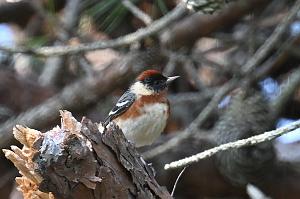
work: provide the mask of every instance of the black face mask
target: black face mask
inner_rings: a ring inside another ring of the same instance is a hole
[[[147,87],[155,91],[156,92],[158,92],[165,89],[167,86],[167,78],[164,76],[160,74],[159,74],[149,77],[142,81],[146,86],[147,84]]]

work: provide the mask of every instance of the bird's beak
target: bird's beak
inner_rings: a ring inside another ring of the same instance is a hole
[[[169,84],[175,80],[176,79],[180,77],[181,76],[171,76],[173,77],[168,77],[167,80],[167,82],[165,83]]]

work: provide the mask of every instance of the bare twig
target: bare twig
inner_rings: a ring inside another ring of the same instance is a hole
[[[247,185],[246,189],[248,194],[250,198],[251,199],[271,199],[271,198],[265,195],[259,188],[252,184],[247,184]]]
[[[136,6],[129,0],[123,0],[122,3],[127,9],[131,11],[131,13],[142,21],[147,25],[150,25],[152,22],[152,20],[150,16],[145,13]]]
[[[177,177],[172,190],[171,195],[173,198],[175,190],[179,180],[182,175],[186,169],[188,167],[184,167],[180,173],[179,173],[178,177]]]
[[[58,30],[57,33],[57,40],[54,45],[61,45],[66,41],[72,36],[73,36],[72,32],[74,32],[72,30],[76,28],[78,24],[80,6],[81,6],[80,2],[82,2],[79,0],[75,0],[71,1],[68,1],[66,5],[64,13],[62,18],[64,23],[60,23],[54,24],[54,28]],[[65,70],[64,66],[66,57],[62,56],[54,56],[46,59],[46,63],[45,64],[44,69],[38,80],[41,85],[46,86],[56,85],[62,78],[64,74]],[[37,3],[35,4],[39,4],[41,3]],[[42,12],[43,10],[39,11]]]
[[[140,29],[135,32],[118,38],[113,40],[102,41],[92,42],[94,43],[81,44],[74,46],[63,46],[43,47],[34,49],[30,49],[23,47],[16,47],[0,46],[0,50],[7,51],[13,53],[24,53],[33,54],[41,56],[54,56],[72,54],[76,54],[82,52],[108,48],[116,48],[122,46],[128,45],[134,42],[136,42],[144,38],[154,34],[166,27],[171,23],[176,20],[183,16],[183,15],[189,11],[185,7],[184,3],[180,3],[170,12],[163,17],[155,21],[150,25],[144,28]]]
[[[298,0],[292,7],[289,13],[283,20],[276,28],[272,34],[265,42],[256,52],[246,63],[242,69],[244,73],[248,73],[248,72],[253,70],[258,64],[262,62],[275,46],[278,41],[283,34],[287,29],[289,25],[292,20],[297,14],[300,9],[300,0]]]
[[[188,8],[191,9],[196,10],[196,11],[200,10],[204,13],[213,13],[221,8],[227,3],[233,2],[238,0],[225,0],[227,1],[221,0],[184,0],[182,1],[186,2]]]
[[[209,103],[205,108],[191,124],[190,127],[190,129],[194,131],[198,129],[205,121],[210,115],[211,112],[217,107],[218,103],[222,100],[225,95],[237,86],[238,80],[236,79],[232,79],[232,80],[228,82],[220,88],[219,89],[213,97],[211,101]]]
[[[62,75],[64,69],[65,57],[62,57],[55,56],[47,58],[44,66],[44,70],[43,71],[39,77],[38,81],[40,85],[45,86],[52,86],[60,80],[63,75],[63,73]]]
[[[66,5],[64,9],[65,9],[64,15],[62,19],[63,20],[63,24],[62,24],[64,29],[69,33],[75,28],[78,26],[78,20],[80,16],[80,12],[81,6],[82,5],[80,0],[74,0],[76,1],[69,2],[67,1]],[[68,39],[69,35],[68,33],[67,38],[64,39]]]
[[[296,38],[290,38],[286,40],[286,41],[282,43],[280,41],[277,45],[279,46],[276,46],[277,50],[276,52],[272,53],[272,56],[271,56],[258,68],[253,77],[251,81],[256,82],[254,81],[258,81],[263,78],[273,70],[271,69],[275,69],[277,68],[289,59],[291,55],[290,54],[289,48],[294,44],[297,44],[298,41],[300,41],[300,37]]]
[[[242,139],[237,141],[231,142],[224,144],[218,146],[197,154],[183,159],[166,164],[164,168],[167,170],[170,169],[178,168],[186,166],[199,161],[206,158],[210,157],[215,154],[219,152],[228,150],[234,148],[242,148],[240,147],[255,145],[263,142],[272,140],[284,134],[288,133],[297,129],[300,128],[300,120],[297,121],[287,126],[285,126],[276,130],[271,131],[258,135],[250,137],[246,139]]]

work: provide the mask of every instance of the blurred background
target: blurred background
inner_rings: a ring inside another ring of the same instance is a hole
[[[155,169],[158,182],[171,192],[180,169],[167,171],[163,169],[164,164],[192,155],[214,146],[248,137],[281,127],[299,119],[300,113],[300,1],[290,0],[190,0],[185,3],[179,0],[41,0],[0,0],[0,149],[7,148],[11,145],[19,145],[12,136],[12,128],[18,123],[44,132],[60,124],[59,109],[70,110],[79,121],[85,116],[96,122],[102,121],[118,98],[128,87],[138,73],[146,69],[155,68],[167,75],[181,75],[180,79],[169,87],[169,98],[171,106],[171,116],[168,125],[160,139],[153,145],[140,150],[148,162],[152,162]],[[284,199],[295,199],[300,197],[300,129],[269,142],[250,147],[223,152],[188,167],[179,180],[174,194],[175,198],[184,198],[215,199],[219,198]],[[14,178],[20,174],[0,151],[0,198],[22,198],[15,185]],[[88,45],[76,47],[84,42]]]

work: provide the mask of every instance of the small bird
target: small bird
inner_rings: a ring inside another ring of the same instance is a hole
[[[146,70],[139,75],[136,80],[124,94],[120,98],[116,104],[110,112],[105,120],[104,125],[105,127],[109,122],[113,121],[121,128],[126,138],[130,141],[137,147],[139,147],[152,144],[160,135],[166,126],[170,110],[169,103],[167,97],[167,88],[170,83],[180,76],[166,77],[156,70]]]

